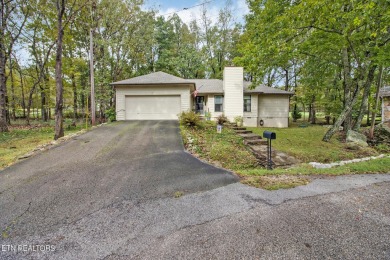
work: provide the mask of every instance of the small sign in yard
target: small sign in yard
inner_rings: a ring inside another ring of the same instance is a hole
[[[218,123],[217,128],[217,133],[222,133],[222,125],[219,125]]]

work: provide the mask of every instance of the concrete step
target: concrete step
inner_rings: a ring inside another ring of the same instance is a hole
[[[235,126],[231,128],[234,130],[246,130],[246,128],[244,127],[239,127]]]
[[[259,135],[251,133],[246,133],[244,134],[237,134],[242,137],[246,140],[251,140],[256,139],[254,140],[261,139],[261,137]]]
[[[244,144],[249,145],[263,145],[267,146],[267,140],[265,139],[251,139],[247,140],[244,140]]]
[[[234,131],[238,134],[247,134],[254,133],[250,130],[236,130]]]

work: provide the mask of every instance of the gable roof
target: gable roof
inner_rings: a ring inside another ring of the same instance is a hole
[[[248,88],[251,86],[252,82],[250,82],[244,81],[244,93],[248,93],[265,94],[271,94],[290,95],[294,95],[294,92],[291,92],[283,90],[277,88],[269,87],[263,85],[259,85],[252,89]]]
[[[170,74],[159,71],[160,72],[156,72],[145,75],[132,78],[112,83],[110,84],[113,85],[146,85],[165,84],[193,84],[193,82],[184,79],[179,77],[174,76]]]
[[[223,81],[218,79],[191,79],[196,85],[196,90],[197,88],[199,94],[206,94],[210,93],[219,94],[223,94]],[[262,85],[257,86],[253,89],[249,88],[252,83],[253,82],[250,82],[244,81],[244,93],[263,94],[269,94],[290,95],[294,95],[294,93],[292,92],[286,91],[279,89]]]
[[[223,81],[218,79],[192,79],[191,82],[192,80],[195,84],[198,91],[198,93],[205,93],[203,94],[212,93],[223,93]]]
[[[219,79],[185,79],[178,77],[172,75],[164,72],[159,71],[145,75],[132,78],[112,83],[110,85],[147,85],[170,84],[190,84],[195,86],[199,94],[223,94],[223,81]],[[244,81],[244,93],[263,94],[271,94],[292,95],[295,93],[282,90],[275,88],[262,85],[257,86],[253,89],[249,89],[249,86],[253,83],[251,82]]]

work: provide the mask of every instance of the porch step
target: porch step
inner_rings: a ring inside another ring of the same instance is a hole
[[[231,128],[234,130],[246,130],[246,128],[244,127],[239,127],[235,126]]]
[[[241,134],[237,134],[242,137],[246,140],[257,140],[262,138],[259,135],[251,133],[245,133]]]
[[[254,133],[250,130],[236,130],[234,131],[238,134],[247,134]]]
[[[247,145],[265,145],[266,147],[267,143],[267,140],[265,139],[250,139],[248,140],[244,140],[244,144]]]

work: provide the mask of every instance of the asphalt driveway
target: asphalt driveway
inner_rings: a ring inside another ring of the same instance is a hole
[[[133,121],[117,123],[100,127],[0,172],[0,259],[239,259],[292,259],[332,258],[349,259],[390,259],[390,175],[364,175],[319,179],[308,185],[293,189],[270,192],[241,185],[233,174],[201,162],[184,151],[177,122],[169,121]],[[185,196],[174,198],[175,192],[183,192]],[[49,250],[42,250],[43,246],[49,246]]]

